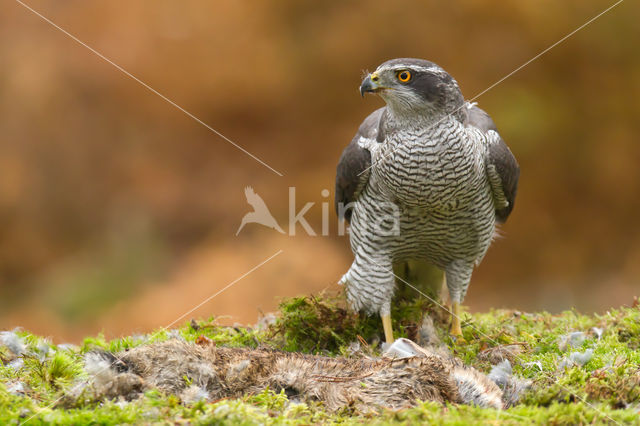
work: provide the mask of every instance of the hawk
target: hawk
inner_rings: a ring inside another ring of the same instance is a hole
[[[335,198],[338,216],[350,223],[350,241],[355,260],[341,280],[345,287],[348,301],[353,308],[381,315],[386,341],[393,342],[390,309],[395,287],[394,269],[403,265],[429,263],[443,270],[452,305],[451,335],[461,336],[460,305],[466,294],[474,267],[481,262],[495,235],[496,224],[504,223],[513,209],[519,175],[518,163],[498,132],[490,116],[474,104],[465,101],[457,82],[441,67],[430,61],[402,57],[384,62],[361,82],[360,93],[377,93],[387,104],[365,118],[353,139],[343,152],[337,167]]]

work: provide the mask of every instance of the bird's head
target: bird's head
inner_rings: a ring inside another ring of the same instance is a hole
[[[412,118],[417,115],[424,117],[435,117],[454,112],[464,104],[464,99],[456,81],[443,69],[434,63],[422,59],[400,58],[387,61],[382,64],[372,73],[365,77],[360,87],[361,96],[368,92],[379,94],[384,100],[393,114],[399,118]]]

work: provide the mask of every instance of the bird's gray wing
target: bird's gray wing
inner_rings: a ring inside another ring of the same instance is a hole
[[[499,136],[497,129],[493,121],[486,112],[472,104],[468,110],[468,123],[488,135],[489,146],[487,160],[486,158],[487,172],[492,189],[494,198],[496,205],[496,219],[498,223],[504,223],[510,214],[514,206],[517,190],[518,181],[520,172],[518,163],[503,139]]]
[[[384,138],[381,132],[380,125],[386,106],[375,111],[364,120],[353,139],[344,150],[337,166],[335,188],[335,209],[339,219],[345,219],[350,222],[353,208],[348,208],[350,203],[355,202],[369,180],[369,169],[371,165],[371,154],[366,145],[373,143],[381,142]]]

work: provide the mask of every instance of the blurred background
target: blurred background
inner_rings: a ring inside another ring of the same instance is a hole
[[[335,284],[353,260],[347,237],[338,237],[332,202],[335,165],[364,116],[383,104],[378,97],[359,97],[358,88],[363,72],[393,57],[422,57],[440,64],[456,78],[467,98],[471,98],[609,6],[613,1],[499,1],[421,2],[361,1],[319,2],[292,0],[250,1],[44,1],[30,0],[26,3],[282,173],[279,177],[19,4],[6,0],[0,7],[0,330],[21,326],[59,341],[78,341],[84,334],[102,331],[109,337],[164,327],[280,250],[284,251],[181,320],[216,315],[224,322],[254,324],[261,312],[273,311],[283,297],[340,288]],[[640,117],[640,4],[628,0],[479,98],[479,105],[490,113],[521,165],[520,189],[514,212],[474,276],[465,304],[474,312],[491,308],[599,311],[631,302],[640,292]],[[295,187],[298,212],[307,202],[315,203],[304,217],[318,234],[322,231],[323,203],[329,203],[330,236],[308,236],[300,225],[294,237],[251,223],[235,236],[243,215],[249,211],[243,187],[252,185],[284,228],[289,214],[289,187]]]

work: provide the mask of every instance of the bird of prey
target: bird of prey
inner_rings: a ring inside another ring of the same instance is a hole
[[[355,260],[341,281],[345,288],[348,301],[355,309],[379,314],[382,319],[386,342],[393,342],[390,308],[395,286],[394,267],[415,263],[430,263],[443,270],[452,305],[451,335],[461,336],[460,305],[466,294],[474,266],[480,263],[494,237],[496,225],[505,222],[513,209],[519,175],[518,163],[501,137],[489,115],[472,103],[466,102],[456,81],[443,68],[429,61],[409,57],[386,61],[362,81],[360,93],[377,93],[387,105],[375,111],[364,120],[353,139],[343,152],[337,167],[335,198],[338,216],[350,222],[350,241]]]
[[[279,225],[269,210],[264,201],[253,189],[252,187],[245,187],[245,196],[249,205],[252,206],[254,211],[245,214],[236,233],[236,237],[247,223],[257,223],[276,230],[279,232],[284,234],[284,230]]]

